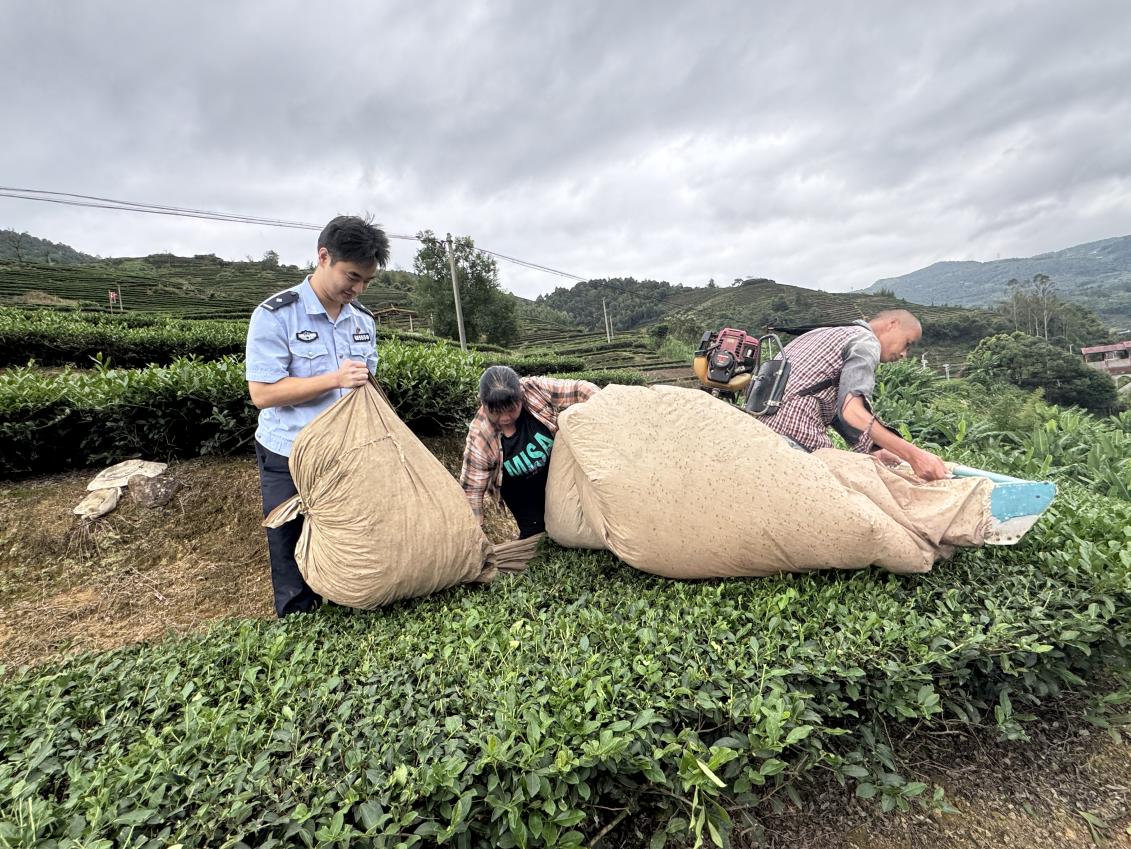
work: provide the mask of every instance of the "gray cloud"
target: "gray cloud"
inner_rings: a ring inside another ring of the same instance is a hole
[[[9,84],[0,183],[319,222],[339,212],[370,211],[391,230],[466,233],[488,248],[587,276],[621,274],[695,284],[753,274],[825,289],[853,288],[939,260],[1025,255],[1131,231],[1131,151],[1122,138],[1131,121],[1131,8],[1122,2],[941,4],[614,3],[333,3],[54,3],[8,0],[0,33],[0,71]],[[304,262],[312,253],[310,233],[83,210],[0,199],[0,223],[106,255],[170,250],[240,257],[277,249],[287,261]],[[503,285],[529,297],[563,283],[561,279],[502,264]],[[394,261],[411,266],[412,243],[396,243]]]

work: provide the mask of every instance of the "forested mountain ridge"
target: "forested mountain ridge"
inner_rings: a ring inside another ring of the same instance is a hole
[[[1055,284],[1057,296],[1066,301],[1079,304],[1095,312],[1110,326],[1124,330],[1131,328],[1131,234],[1083,244],[1027,258],[1011,258],[984,262],[970,261],[942,261],[902,276],[878,280],[863,291],[869,293],[887,291],[907,300],[924,304],[950,304],[970,306],[992,306],[1008,298],[1007,286],[1011,280],[1025,281],[1044,274]]]
[[[0,260],[11,260],[21,262],[34,262],[50,264],[79,264],[96,261],[97,257],[80,252],[67,245],[32,236],[29,233],[6,229],[0,229]]]

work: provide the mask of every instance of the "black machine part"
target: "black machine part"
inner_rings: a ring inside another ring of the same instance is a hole
[[[790,362],[784,358],[782,342],[775,334],[769,334],[762,339],[768,343],[771,339],[778,349],[779,359],[765,359],[751,381],[744,406],[745,411],[753,415],[762,416],[773,415],[780,408],[787,384],[790,371]]]

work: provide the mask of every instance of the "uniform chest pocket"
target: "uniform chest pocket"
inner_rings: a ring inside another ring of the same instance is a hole
[[[351,343],[349,347],[349,358],[355,361],[364,362],[372,373],[376,372],[377,358],[375,347],[370,343]]]
[[[298,341],[291,341],[290,346],[292,375],[299,377],[312,377],[334,369],[330,359],[328,349],[321,343],[305,343]]]

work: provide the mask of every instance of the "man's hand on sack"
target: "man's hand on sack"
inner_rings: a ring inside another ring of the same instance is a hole
[[[950,472],[940,458],[920,448],[912,446],[913,451],[908,461],[916,475],[923,480],[930,481],[946,478],[950,476]]]
[[[369,370],[364,362],[346,359],[341,364],[337,371],[338,385],[342,389],[355,388],[366,383],[369,377]]]

